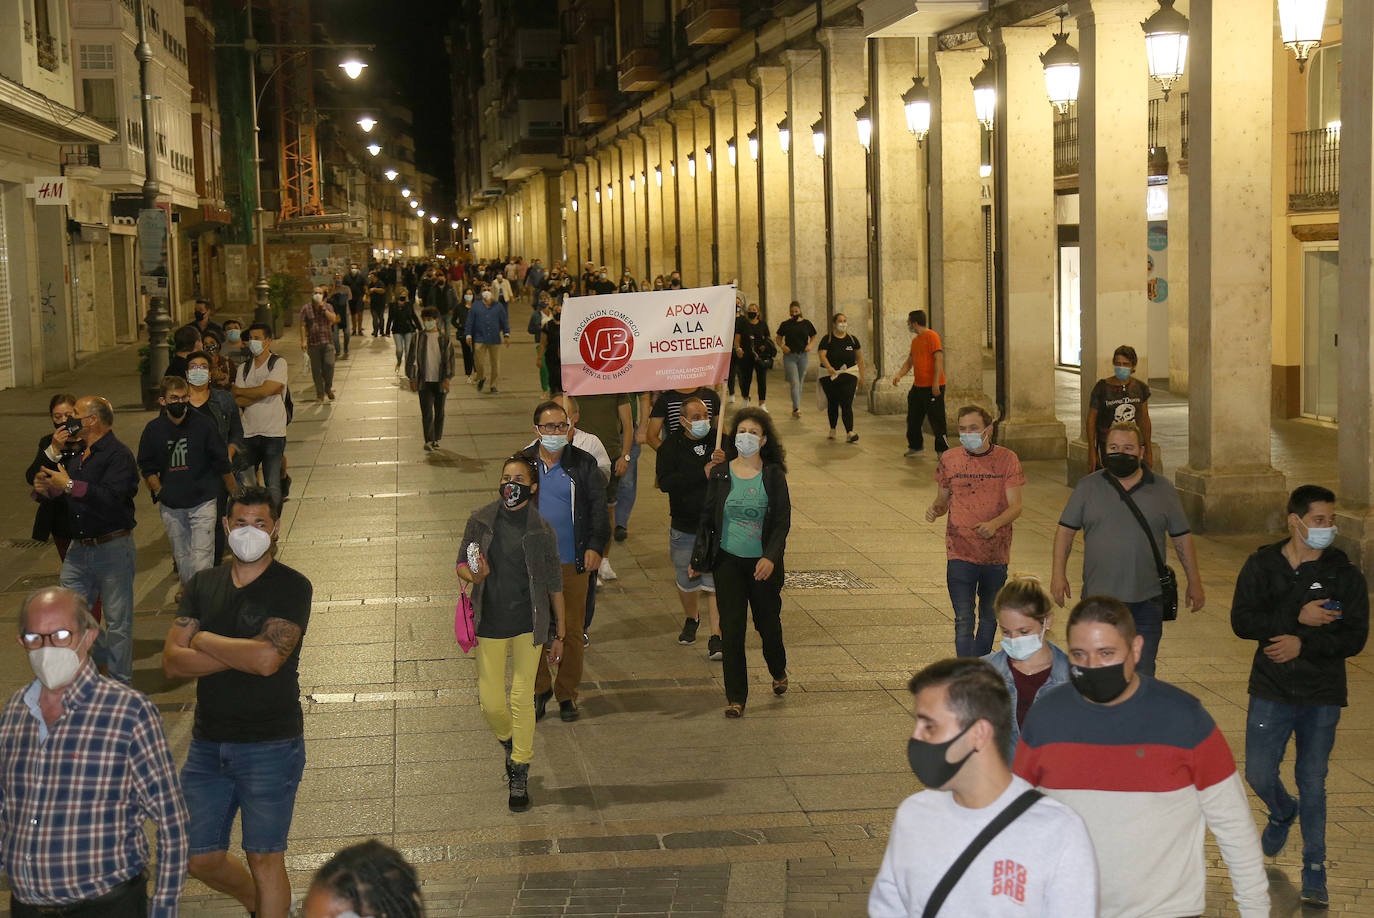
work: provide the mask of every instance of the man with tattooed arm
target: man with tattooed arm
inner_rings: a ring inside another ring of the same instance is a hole
[[[163,649],[163,667],[170,678],[198,678],[193,737],[181,778],[190,816],[190,875],[234,898],[258,918],[286,918],[292,893],[284,863],[296,792],[304,769],[305,753],[298,673],[300,643],[308,623],[313,588],[306,576],[274,560],[272,548],[278,532],[279,506],[269,490],[251,486],[230,498],[224,524],[234,563],[198,572],[188,583]],[[248,868],[227,854],[235,812],[242,812],[242,842]]]

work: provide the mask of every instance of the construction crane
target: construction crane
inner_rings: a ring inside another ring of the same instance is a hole
[[[315,120],[313,55],[308,48],[284,56],[276,87],[280,180],[281,184],[278,225],[296,218],[322,215],[323,211]],[[270,0],[269,6],[278,45],[308,45],[312,40],[310,0]]]

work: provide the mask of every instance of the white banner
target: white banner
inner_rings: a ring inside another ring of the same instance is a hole
[[[563,388],[573,395],[652,391],[713,385],[727,379],[735,322],[735,286],[720,286],[566,298],[563,305],[560,344]]]

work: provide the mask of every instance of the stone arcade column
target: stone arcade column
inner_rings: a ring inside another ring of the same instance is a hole
[[[618,174],[617,162],[619,157],[617,149],[612,145],[599,151],[598,158],[601,167],[600,188],[602,193],[601,210],[604,229],[604,252],[598,264],[607,266],[609,278],[617,281],[619,269],[615,265],[619,263],[623,236],[620,215],[620,197],[621,189]]]
[[[1193,527],[1203,532],[1276,530],[1282,525],[1286,495],[1284,476],[1270,462],[1270,357],[1272,313],[1271,236],[1273,12],[1268,0],[1194,0],[1191,9],[1190,65],[1192,69],[1191,110],[1190,294],[1189,463],[1175,472],[1175,482]]]
[[[932,122],[926,144],[929,149],[930,251],[930,320],[943,339],[947,384],[946,408],[949,413],[970,402],[992,406],[993,398],[984,391],[982,357],[985,335],[986,297],[986,263],[980,174],[981,128],[976,117],[970,80],[983,66],[984,50],[935,51],[931,77]],[[904,394],[911,378],[908,374],[898,391]]]
[[[997,200],[1002,209],[994,215],[1001,227],[1003,273],[1005,277],[1005,339],[1002,343],[1006,365],[1005,419],[998,430],[999,442],[1025,459],[1059,459],[1066,455],[1066,430],[1055,414],[1054,334],[1057,249],[1054,197],[1052,108],[1046,97],[1042,63],[1037,56],[1054,42],[1049,28],[1003,28],[992,35],[1001,64],[998,69],[998,119],[994,135],[996,180],[1008,191]]]
[[[785,51],[782,55],[788,70],[787,91],[791,130],[789,161],[792,210],[790,256],[792,297],[801,301],[803,310],[820,330],[828,326],[830,311],[826,298],[825,217],[822,160],[815,155],[810,127],[821,112],[821,51],[817,48]],[[777,145],[776,127],[771,141]]]
[[[644,193],[638,178],[639,140],[632,134],[627,134],[617,142],[620,183],[617,190],[617,201],[623,221],[623,244],[621,250],[623,257],[615,268],[617,284],[621,273],[627,266],[638,280],[643,274],[643,228],[641,207]]]
[[[570,268],[578,261],[578,254],[582,245],[580,213],[573,210],[572,199],[579,194],[579,186],[576,179],[576,168],[572,167],[564,170],[561,175],[562,205],[565,209],[567,261]],[[579,212],[581,204],[579,199]]]
[[[661,247],[656,273],[662,273],[666,278],[679,265],[679,246],[677,197],[676,193],[677,185],[673,177],[670,162],[675,157],[674,136],[674,126],[666,115],[651,125],[651,129],[657,133],[658,143],[655,160],[650,166],[651,180],[658,195]]]
[[[706,167],[706,147],[712,143],[709,111],[704,104],[697,102],[691,107],[695,120],[695,151],[696,173],[694,184],[696,198],[699,241],[697,249],[698,278],[697,285],[702,286],[728,282],[729,278],[719,278],[712,247],[717,243],[716,215],[712,194],[712,174]],[[679,169],[683,168],[680,160]]]
[[[1374,396],[1374,338],[1371,334],[1371,312],[1374,302],[1374,179],[1369,167],[1374,143],[1374,4],[1352,4],[1344,12],[1341,113],[1342,162],[1340,176],[1340,259],[1339,370],[1338,411],[1340,422],[1338,437],[1339,480],[1337,489],[1339,541],[1366,570],[1374,554]]]
[[[756,88],[758,100],[759,159],[756,170],[757,180],[762,183],[762,211],[759,216],[759,233],[764,252],[763,269],[765,273],[768,299],[775,313],[785,315],[787,306],[796,295],[793,283],[791,258],[793,229],[795,225],[790,188],[790,156],[782,152],[778,137],[777,125],[788,113],[787,70],[783,66],[763,65],[753,69],[749,79]],[[818,330],[824,332],[825,318],[821,304],[812,300],[803,303],[804,312],[811,317]]]
[[[878,39],[869,45],[877,60],[877,91],[870,103],[874,114],[873,153],[876,179],[879,301],[876,305],[875,330],[880,324],[882,344],[881,368],[886,378],[877,375],[869,392],[869,410],[875,413],[905,413],[906,390],[892,387],[888,380],[910,352],[906,316],[911,309],[928,308],[926,187],[927,183],[926,150],[907,128],[901,95],[909,89],[916,72],[916,44],[911,38]],[[878,362],[877,340],[869,349],[869,359]]]
[[[764,302],[759,281],[759,266],[758,249],[760,226],[758,199],[757,162],[749,155],[748,133],[756,127],[754,88],[745,80],[735,78],[731,83],[735,124],[734,128],[737,150],[737,165],[733,171],[735,178],[737,225],[737,257],[740,287],[751,300],[759,301],[766,317],[774,327],[786,314],[786,300],[779,304],[774,293],[770,291],[769,302]]]
[[[657,147],[659,138],[659,130],[653,124],[642,124],[636,131],[635,142],[639,145],[643,176],[643,187],[639,202],[639,211],[643,222],[642,237],[639,244],[643,268],[642,289],[651,289],[654,276],[662,271],[659,266],[663,260],[662,251],[662,193],[654,178],[654,166],[658,159]]]
[[[598,265],[603,261],[605,251],[602,206],[598,199],[597,192],[600,186],[601,170],[599,161],[593,154],[585,162],[585,200],[582,206],[586,209],[588,217],[588,252],[584,259]],[[581,274],[581,264],[577,273]]]
[[[1079,25],[1081,76],[1079,97],[1081,305],[1081,421],[1068,448],[1067,479],[1071,485],[1089,469],[1085,431],[1089,395],[1096,380],[1111,374],[1112,351],[1125,342],[1137,349],[1142,370],[1148,371],[1146,273],[1145,247],[1146,229],[1148,82],[1144,39],[1140,24],[1156,6],[1151,0],[1076,0],[1069,6]],[[1189,69],[1202,50],[1190,47]]]
[[[735,135],[734,94],[728,90],[711,90],[707,96],[713,128],[710,141],[713,155],[713,171],[706,176],[709,184],[708,191],[714,199],[717,231],[716,236],[719,282],[725,285],[740,278],[738,239],[736,168],[730,165],[726,143]],[[747,300],[757,300],[757,289],[741,285],[740,290]],[[698,168],[705,166],[703,154]]]
[[[1167,271],[1168,294],[1166,300],[1169,345],[1167,375],[1155,362],[1152,374],[1157,377],[1168,375],[1170,394],[1183,397],[1188,394],[1189,265],[1188,252],[1189,193],[1190,181],[1183,144],[1182,117],[1182,102],[1187,96],[1187,72],[1184,79],[1177,84],[1164,104],[1163,123],[1165,148],[1168,155],[1168,214]],[[1280,194],[1287,190],[1279,187]]]
[[[703,241],[709,248],[709,229],[709,211],[705,215],[706,223],[704,231],[700,225],[695,183],[689,172],[687,160],[695,148],[696,119],[689,103],[682,103],[682,107],[673,109],[671,116],[676,132],[674,140],[675,178],[671,164],[665,164],[665,189],[669,180],[676,183],[676,202],[678,213],[678,234],[679,254],[684,287],[697,286],[709,283],[709,274],[705,278],[699,273],[699,246]]]
[[[832,312],[845,312],[852,330],[871,355],[874,339],[868,277],[868,242],[869,206],[867,173],[869,153],[859,144],[854,112],[862,106],[868,87],[866,44],[862,28],[824,28],[817,35],[825,51],[828,71],[828,98],[824,99],[827,125],[826,177],[830,190],[830,209],[831,273],[834,299]]]

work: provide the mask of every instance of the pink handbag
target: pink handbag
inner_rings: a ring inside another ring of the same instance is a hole
[[[454,629],[456,641],[465,654],[469,653],[477,643],[477,637],[475,633],[473,604],[464,582],[461,587],[461,594],[455,610]]]

